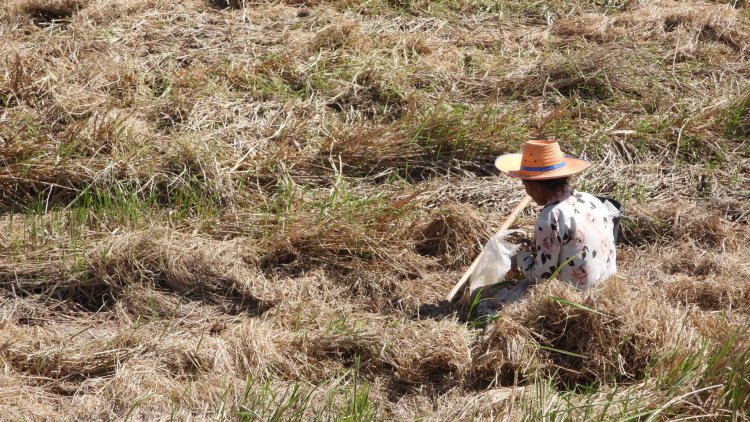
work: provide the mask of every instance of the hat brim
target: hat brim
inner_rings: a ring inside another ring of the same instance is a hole
[[[580,173],[587,169],[592,164],[588,161],[568,156],[564,156],[565,166],[553,170],[538,172],[534,172],[521,170],[522,154],[517,153],[515,154],[507,154],[497,157],[495,164],[496,168],[510,176],[516,178],[530,180],[541,180],[558,178],[572,176]]]

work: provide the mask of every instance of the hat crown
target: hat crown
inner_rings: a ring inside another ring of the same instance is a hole
[[[530,169],[545,168],[553,166],[558,166],[564,163],[564,157],[558,142],[554,140],[530,140],[525,142],[522,154],[521,167]]]

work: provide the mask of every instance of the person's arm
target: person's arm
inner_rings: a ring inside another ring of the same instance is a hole
[[[561,247],[561,239],[558,214],[554,208],[550,208],[542,211],[536,226],[534,246],[534,253],[524,252],[519,253],[517,257],[518,268],[528,280],[535,283],[543,279],[547,279],[551,278],[557,268]]]

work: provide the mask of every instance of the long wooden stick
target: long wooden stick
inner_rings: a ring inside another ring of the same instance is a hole
[[[476,258],[454,287],[446,297],[446,301],[453,302],[457,293],[462,289],[474,270],[483,254],[483,250]],[[517,218],[521,211],[529,204],[531,197],[527,195],[512,211],[501,226],[498,232],[506,230],[510,227]]]

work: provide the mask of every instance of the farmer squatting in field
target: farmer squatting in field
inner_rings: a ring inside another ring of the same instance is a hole
[[[534,240],[530,250],[521,252],[511,258],[511,270],[506,279],[515,280],[489,289],[482,295],[489,298],[480,302],[477,309],[479,315],[488,315],[505,305],[521,298],[532,285],[553,277],[557,273],[557,278],[582,290],[587,290],[616,272],[616,255],[614,233],[614,218],[618,216],[601,200],[587,193],[576,191],[570,185],[570,177],[581,172],[591,165],[588,161],[562,155],[558,142],[545,140],[532,140],[525,143],[522,154],[508,154],[498,157],[495,163],[497,168],[511,177],[521,179],[528,195],[538,204],[544,206],[536,222]]]

